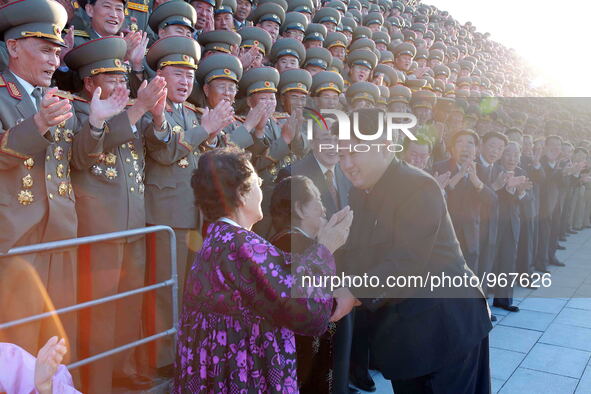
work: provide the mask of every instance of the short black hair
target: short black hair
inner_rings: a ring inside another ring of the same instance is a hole
[[[275,187],[271,196],[270,203],[270,210],[273,226],[277,232],[282,231],[290,228],[294,217],[295,206],[297,202],[304,204],[312,200],[316,187],[310,178],[303,176],[290,176],[281,180]]]

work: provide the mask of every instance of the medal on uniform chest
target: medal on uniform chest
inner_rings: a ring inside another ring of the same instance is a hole
[[[118,173],[116,169],[111,167],[110,167],[105,170],[105,177],[106,175],[107,179],[112,180],[117,177]]]
[[[62,134],[63,134],[63,138],[65,142],[72,142],[73,138],[73,134],[72,130],[67,129],[65,130],[64,130]]]
[[[185,158],[183,158],[178,161],[178,165],[182,168],[187,168],[189,165],[189,163],[187,159]]]
[[[56,173],[59,178],[64,178],[65,176],[64,169],[64,165],[60,163],[56,168]]]
[[[28,169],[32,169],[34,165],[34,160],[31,158],[29,158],[25,160],[23,164]]]
[[[22,178],[22,187],[26,189],[30,189],[33,185],[33,179],[31,175],[29,174],[26,175],[26,176]]]
[[[31,191],[27,190],[21,190],[18,195],[18,199],[19,203],[26,206],[31,204],[34,200],[34,197]]]
[[[54,149],[54,156],[56,160],[62,160],[64,157],[64,149],[60,146],[56,146]]]
[[[101,175],[103,171],[102,168],[97,165],[93,165],[91,168],[91,173],[94,175],[99,176]]]
[[[177,134],[181,133],[183,130],[183,128],[179,125],[175,125],[172,129],[173,132]]]
[[[66,182],[61,182],[58,187],[58,192],[60,196],[66,196],[68,193],[68,183]]]
[[[140,168],[139,167],[138,161],[136,160],[134,160],[133,163],[134,172],[135,170],[136,172],[139,171]]]
[[[105,157],[105,163],[108,165],[115,165],[116,163],[117,156],[116,155],[112,153],[107,153]]]
[[[56,143],[61,141],[61,133],[62,131],[58,128],[57,127],[54,131],[54,140]]]

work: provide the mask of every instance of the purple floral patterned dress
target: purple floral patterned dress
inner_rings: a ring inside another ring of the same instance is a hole
[[[335,269],[334,260],[328,249],[316,243],[301,254],[284,253],[253,232],[218,220],[210,225],[208,234],[187,278],[179,326],[174,393],[298,393],[294,332],[303,335],[320,335],[327,329],[333,301],[327,290],[320,288],[303,288],[296,284],[296,275],[333,275]],[[297,298],[291,295],[296,292]]]

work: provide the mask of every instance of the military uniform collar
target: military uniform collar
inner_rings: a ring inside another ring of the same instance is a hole
[[[11,71],[9,71],[16,80],[30,97],[31,97],[32,93],[35,88],[32,84],[22,78],[15,73]]]

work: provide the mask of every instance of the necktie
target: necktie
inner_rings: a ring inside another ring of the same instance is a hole
[[[41,107],[42,93],[42,91],[40,87],[35,87],[32,92],[31,94],[34,99],[35,104],[37,111],[39,111]]]
[[[334,175],[333,171],[329,169],[325,173],[325,177],[327,184],[328,189],[334,203],[337,210],[340,208],[339,205],[339,201],[337,192],[336,188],[334,184]]]

